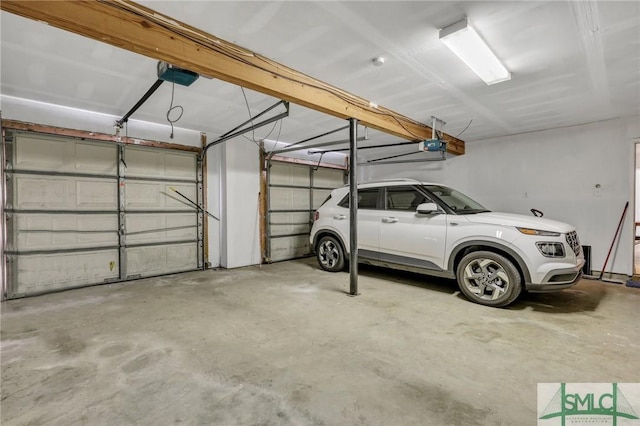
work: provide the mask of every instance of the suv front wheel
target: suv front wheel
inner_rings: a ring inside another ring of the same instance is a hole
[[[503,256],[493,252],[485,251],[475,251],[464,256],[457,267],[456,274],[459,287],[463,294],[473,302],[494,307],[504,307],[515,301],[522,292],[522,284],[519,271],[511,261]]]
[[[345,265],[345,258],[343,248],[334,236],[324,236],[319,241],[316,248],[317,258],[320,265],[324,270],[332,272],[338,272],[343,270]]]

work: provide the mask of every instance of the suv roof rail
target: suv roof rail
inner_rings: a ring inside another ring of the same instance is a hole
[[[384,182],[392,182],[396,181],[409,182],[421,183],[422,181],[419,180],[414,178],[391,178],[389,179],[385,179],[381,181]]]
[[[414,178],[390,178],[388,179],[384,179],[358,182],[358,185],[381,184],[385,183],[400,182],[413,183],[418,184],[422,184],[425,182]],[[347,183],[342,186],[344,187],[348,187],[350,183]]]
[[[389,179],[384,179],[372,181],[367,181],[359,182],[359,184],[384,183],[395,182],[408,182],[417,183],[421,183],[423,182],[419,180],[414,178],[391,178]]]

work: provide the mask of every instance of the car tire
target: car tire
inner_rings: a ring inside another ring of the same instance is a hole
[[[317,260],[322,269],[332,272],[338,272],[344,269],[346,260],[345,259],[344,251],[339,241],[334,236],[323,236],[317,244],[316,248]]]
[[[504,307],[512,303],[519,297],[523,290],[521,275],[515,265],[507,258],[497,253],[486,251],[476,251],[463,256],[456,270],[456,276],[459,288],[466,297],[473,302],[491,307]]]

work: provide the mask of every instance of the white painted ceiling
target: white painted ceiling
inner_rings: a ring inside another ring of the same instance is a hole
[[[513,2],[401,1],[141,1],[147,7],[256,52],[343,89],[429,125],[431,115],[448,122],[443,130],[455,137],[473,120],[460,138],[468,142],[521,133],[599,121],[614,118],[640,115],[640,1],[517,1]],[[122,116],[132,107],[156,79],[157,61],[4,12],[1,16],[1,94]],[[189,87],[175,86],[175,103],[184,106],[184,114],[176,126],[207,132],[210,138],[224,133],[249,117],[240,87],[219,81],[201,78]],[[437,30],[466,17],[512,73],[512,80],[488,87],[439,41]],[[291,113],[268,137],[291,143],[346,125],[344,121],[293,105]],[[171,84],[164,84],[132,118],[165,124],[171,96]],[[277,100],[255,92],[246,91],[252,113],[257,113]],[[372,143],[393,142],[399,139],[372,131]],[[371,61],[376,56],[386,57],[385,66],[375,67]],[[265,137],[273,127],[269,126],[256,131],[256,138]]]

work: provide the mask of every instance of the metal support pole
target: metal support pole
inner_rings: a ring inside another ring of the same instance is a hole
[[[350,290],[349,295],[354,296],[358,295],[358,250],[357,227],[357,214],[358,202],[357,179],[357,119],[349,118],[350,126],[350,168],[349,172],[350,204]]]

